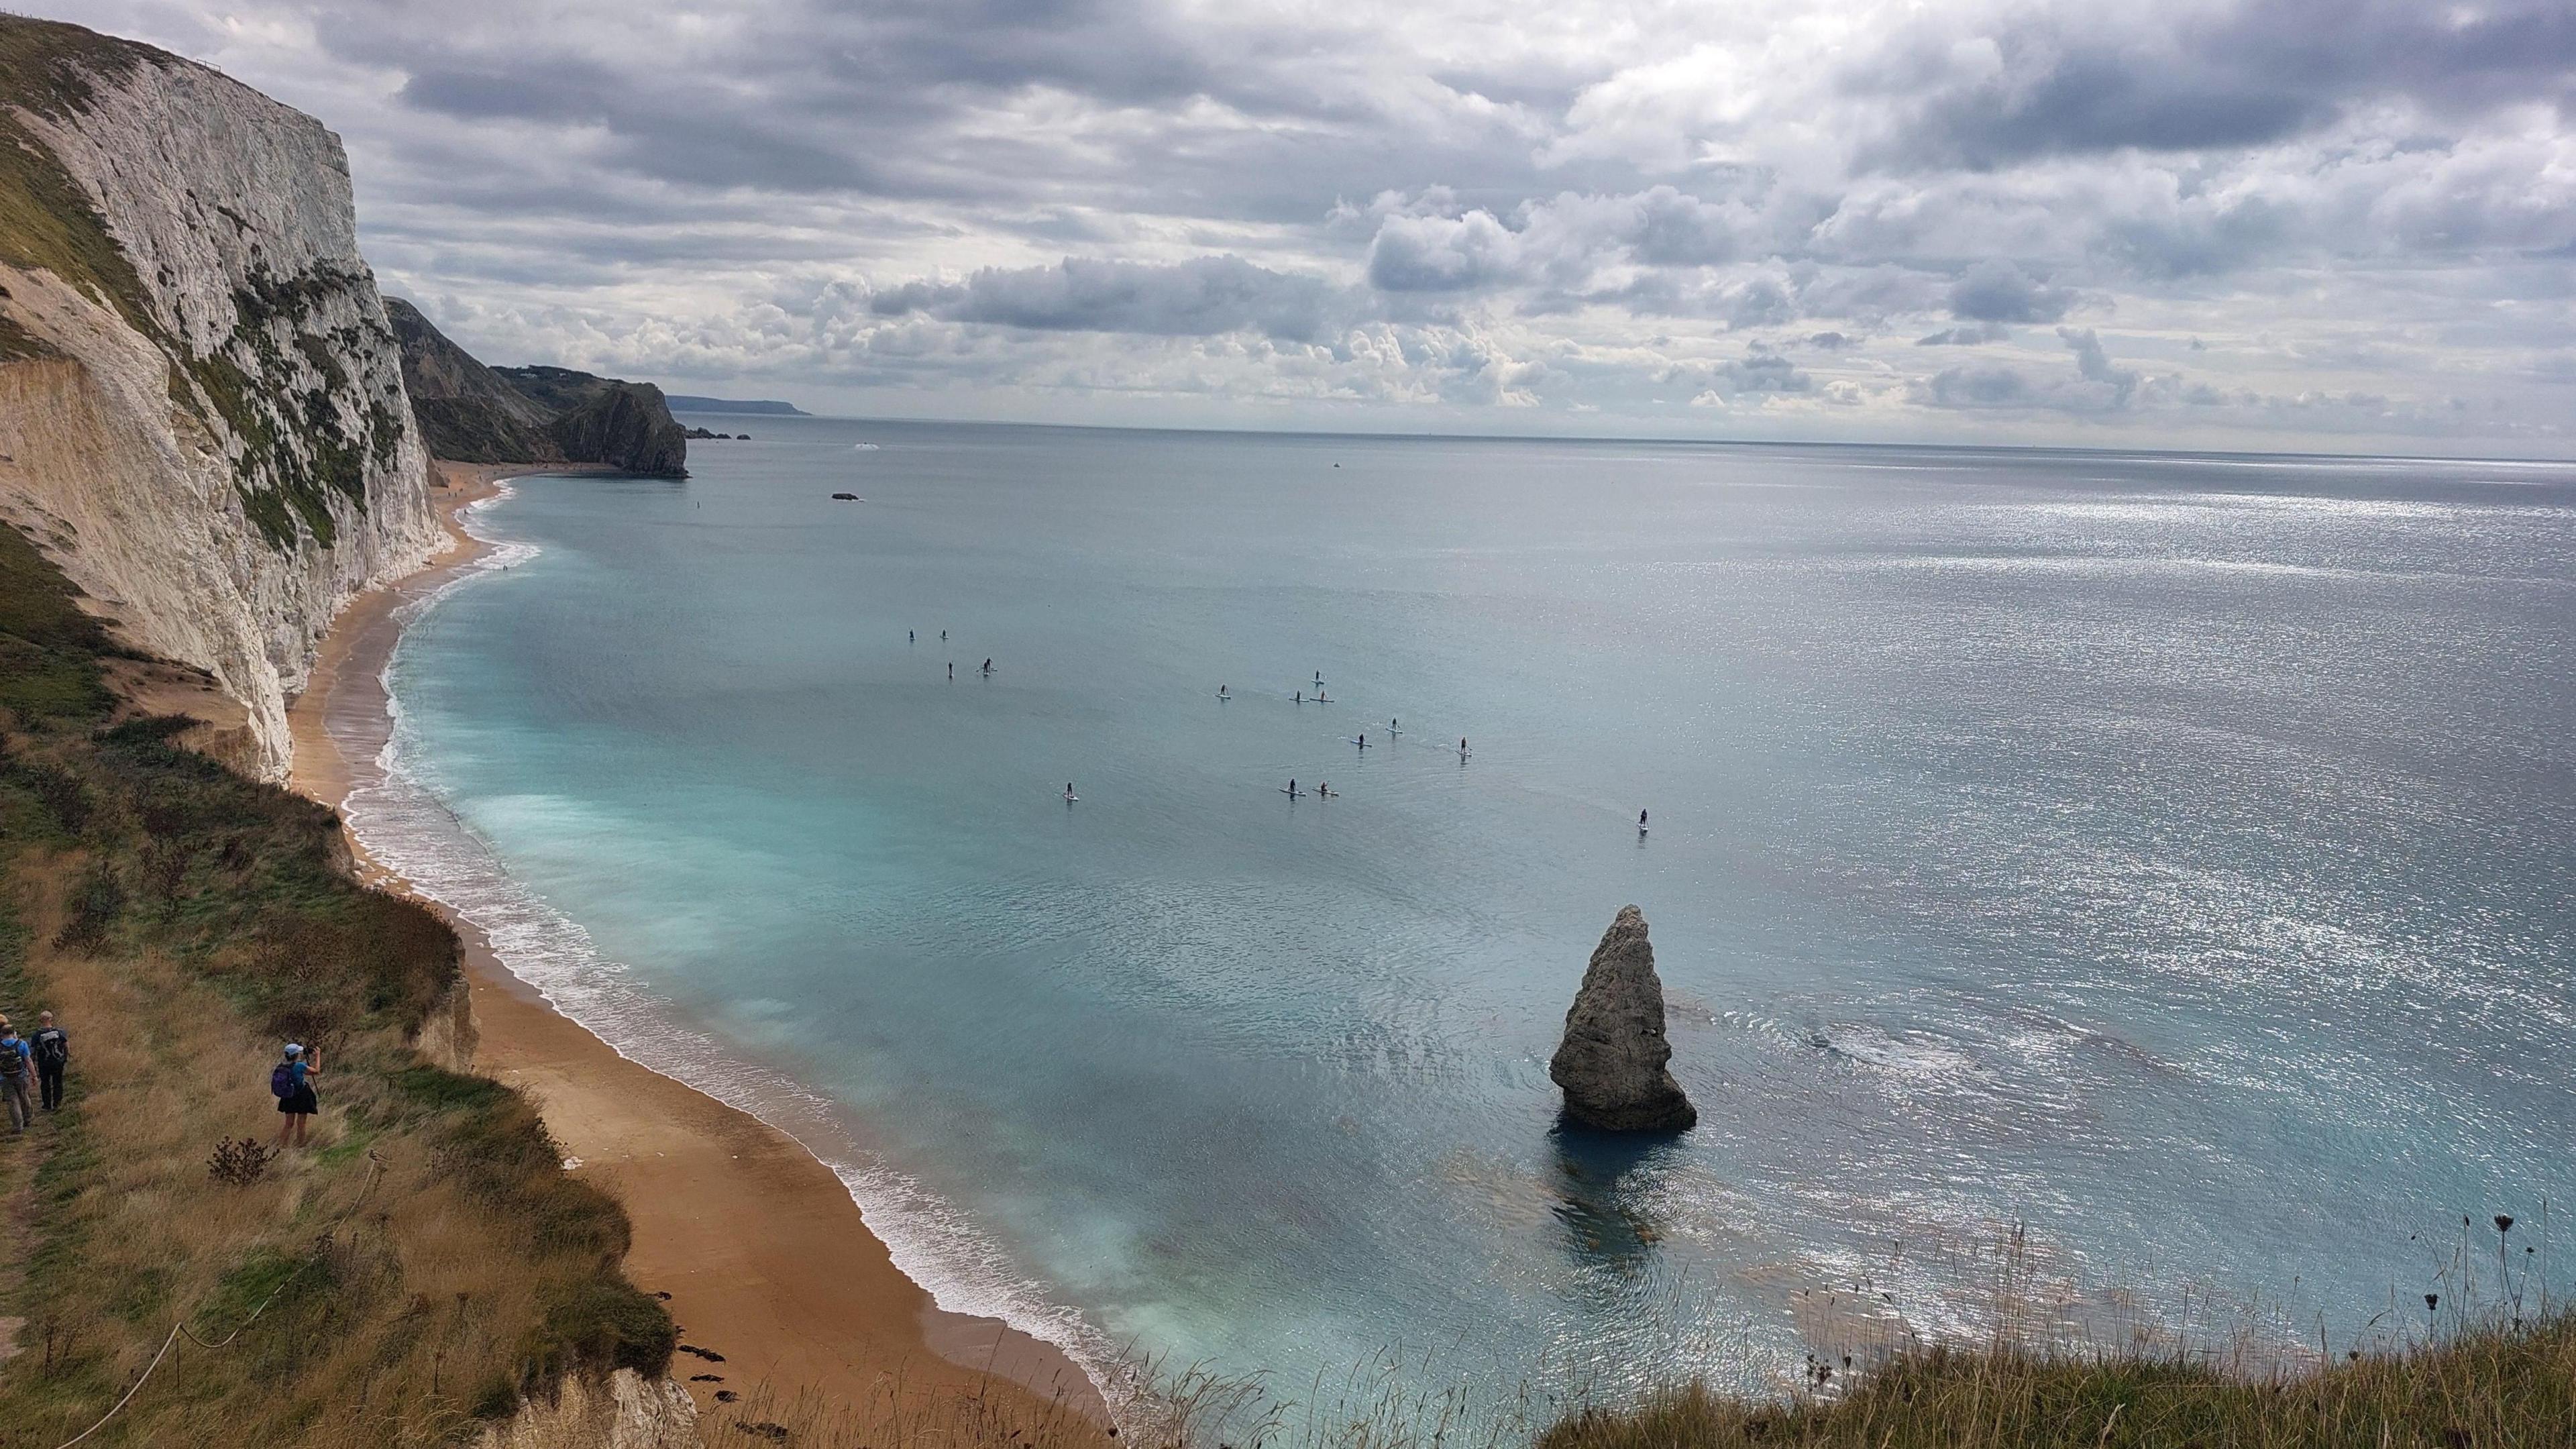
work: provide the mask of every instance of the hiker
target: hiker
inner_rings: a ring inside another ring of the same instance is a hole
[[[34,1073],[29,1045],[4,1018],[0,1018],[0,1098],[5,1098],[9,1117],[14,1133],[25,1133],[32,1120],[33,1112],[28,1093],[28,1080]]]
[[[309,1078],[320,1073],[318,1062],[307,1058],[306,1048],[290,1041],[284,1047],[284,1059],[273,1067],[270,1085],[282,1118],[278,1136],[278,1148],[305,1146],[311,1117],[318,1113],[318,1098]]]
[[[63,1098],[63,1082],[68,1060],[68,1034],[56,1024],[51,1011],[42,1011],[39,1018],[39,1028],[31,1039],[32,1057],[39,1075],[41,1108],[48,1112],[58,1110]]]

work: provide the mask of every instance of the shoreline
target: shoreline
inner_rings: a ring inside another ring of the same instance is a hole
[[[673,1378],[717,1377],[686,1385],[704,1413],[718,1407],[717,1391],[817,1392],[855,1409],[966,1394],[1019,1396],[1033,1421],[1070,1410],[1099,1425],[1111,1422],[1101,1391],[1061,1347],[998,1320],[948,1311],[897,1266],[846,1183],[789,1132],[624,1056],[511,972],[483,932],[381,864],[343,822],[361,879],[428,904],[459,933],[474,1024],[460,1053],[473,1067],[531,1095],[580,1175],[616,1196],[635,1225],[625,1269],[639,1287],[662,1296],[688,1345],[723,1357],[674,1360]],[[462,527],[463,510],[498,495],[508,477],[614,471],[598,467],[437,464],[433,500],[450,541],[421,570],[356,596],[334,621],[289,716],[293,755],[289,787],[340,813],[392,728],[382,676],[407,621],[405,609],[469,572],[487,550]]]

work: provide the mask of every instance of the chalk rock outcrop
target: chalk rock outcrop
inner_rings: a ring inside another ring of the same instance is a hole
[[[1579,1124],[1604,1131],[1666,1133],[1684,1131],[1697,1123],[1697,1113],[1667,1068],[1672,1051],[1666,1038],[1664,1001],[1645,922],[1637,906],[1622,907],[1593,954],[1575,1000],[1567,1014],[1564,1036],[1550,1063],[1550,1077],[1565,1093],[1565,1115]]]
[[[382,302],[357,246],[348,166],[339,139],[319,123],[199,64],[74,26],[0,15],[0,514],[46,553],[132,648],[200,671],[247,710],[252,772],[277,779],[289,764],[285,702],[303,686],[319,637],[352,594],[419,565],[439,543],[427,468]]]
[[[404,379],[434,457],[478,463],[594,462],[649,475],[685,476],[686,432],[672,416],[658,388],[555,367],[490,368],[443,335],[411,302],[387,299],[388,318],[400,342]]]
[[[697,1411],[686,1389],[669,1378],[648,1379],[631,1369],[618,1369],[601,1380],[571,1374],[553,1385],[550,1392],[528,1396],[508,1420],[485,1426],[475,1441],[477,1449],[561,1449],[567,1445],[588,1449],[697,1449],[702,1443]],[[769,1441],[744,1437],[745,1444]]]

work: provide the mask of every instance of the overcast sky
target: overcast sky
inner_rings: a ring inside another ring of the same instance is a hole
[[[635,0],[6,0],[197,57],[325,120],[349,143],[366,249],[383,280],[489,361],[541,361],[858,413],[1200,425],[2576,454],[2576,7],[2567,0],[2250,0],[2246,3],[1485,0],[786,0],[725,4]]]

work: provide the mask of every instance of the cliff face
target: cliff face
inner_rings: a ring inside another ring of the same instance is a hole
[[[562,460],[563,456],[548,434],[549,412],[440,333],[412,304],[400,298],[387,298],[385,306],[400,347],[404,383],[433,456],[472,464]]]
[[[644,475],[685,476],[686,439],[658,388],[554,367],[490,369],[447,338],[411,304],[398,298],[387,300],[389,318],[400,343],[404,380],[435,457],[479,463],[597,462]]]
[[[606,462],[632,472],[678,476],[685,473],[686,433],[672,417],[659,387],[608,379],[560,368],[538,366],[501,370],[522,392],[557,410],[549,434],[571,460]]]
[[[303,684],[317,641],[346,599],[379,579],[415,568],[438,543],[425,451],[414,429],[394,336],[356,241],[348,168],[339,140],[316,121],[190,61],[69,26],[0,15],[0,517],[24,530],[136,649],[203,670],[248,712],[255,773],[277,779],[289,760],[284,704]]]
[[[506,1422],[486,1427],[475,1441],[477,1449],[563,1449],[567,1445],[590,1449],[696,1449],[702,1443],[695,1406],[686,1389],[668,1378],[647,1378],[630,1369],[620,1369],[602,1379],[568,1376],[553,1386],[551,1397],[528,1399]]]

